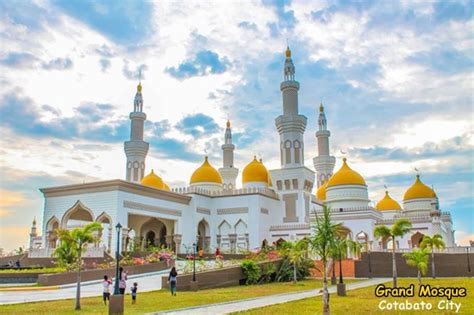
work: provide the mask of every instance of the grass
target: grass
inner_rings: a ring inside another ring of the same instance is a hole
[[[26,273],[24,274],[31,273],[58,273],[67,271],[63,268],[56,267],[52,267],[50,268],[41,268],[21,269],[2,269],[0,270],[0,274],[13,273]]]
[[[405,315],[414,314],[455,314],[455,311],[438,310],[438,302],[446,299],[445,298],[435,297],[418,297],[418,287],[416,279],[399,279],[399,287],[405,287],[415,283],[415,296],[406,298],[402,297],[379,298],[374,295],[375,286],[355,290],[347,291],[347,297],[339,297],[335,294],[331,294],[330,299],[330,306],[331,314],[373,314],[377,313],[390,314],[401,314]],[[312,314],[322,314],[322,296],[265,307],[244,312],[232,313],[242,315],[299,314],[297,315]],[[458,314],[474,314],[474,279],[470,278],[445,278],[441,279],[423,279],[422,284],[430,284],[431,286],[450,287],[463,287],[467,288],[467,296],[454,298],[451,300],[457,303],[461,302],[462,304]],[[401,310],[380,310],[378,305],[382,300],[402,302],[406,300],[413,303],[424,301],[432,303],[432,310],[405,311]],[[384,284],[391,287],[391,282]]]
[[[158,311],[195,306],[228,301],[250,298],[275,294],[307,290],[321,287],[321,281],[309,279],[300,281],[296,284],[290,283],[273,283],[260,285],[244,286],[205,290],[194,292],[178,292],[177,297],[171,297],[168,290],[162,290],[149,292],[139,293],[137,299],[137,305],[131,305],[131,298],[129,294],[125,298],[125,314],[141,314],[149,312]],[[64,300],[44,302],[37,302],[0,306],[0,314],[80,314],[74,310],[74,299]],[[102,297],[81,298],[81,314],[108,314],[108,308],[102,304]]]

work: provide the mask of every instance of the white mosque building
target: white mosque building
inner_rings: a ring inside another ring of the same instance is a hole
[[[288,240],[310,236],[312,218],[324,205],[329,206],[333,220],[343,223],[350,231],[349,238],[365,243],[372,251],[387,248],[387,240],[374,240],[373,231],[377,225],[392,225],[398,218],[407,218],[414,224],[409,234],[397,241],[400,248],[417,247],[423,235],[441,234],[448,246],[454,246],[453,228],[450,213],[440,211],[436,193],[421,181],[419,175],[404,196],[402,206],[387,194],[373,207],[368,197],[368,188],[364,178],[350,167],[344,157],[342,167],[333,174],[335,159],[330,153],[329,139],[330,135],[323,105],[321,105],[318,123],[320,129],[316,132],[318,155],[313,160],[316,173],[304,164],[304,134],[308,118],[298,112],[299,83],[295,79],[295,69],[291,57],[291,51],[287,47],[284,68],[284,79],[280,86],[283,102],[283,113],[274,120],[280,137],[280,150],[281,168],[268,171],[261,160],[254,158],[242,170],[242,189],[236,182],[239,171],[234,164],[234,152],[235,146],[232,142],[231,123],[227,122],[224,138],[222,167],[217,169],[204,157],[203,162],[190,177],[189,186],[180,188],[171,188],[153,170],[145,176],[147,153],[150,145],[144,140],[144,123],[147,116],[143,111],[142,85],[138,85],[134,101],[134,110],[130,113],[131,127],[130,140],[124,143],[126,158],[126,180],[118,179],[40,189],[44,196],[42,236],[37,235],[35,221],[30,234],[30,256],[49,256],[57,245],[58,241],[54,231],[58,228],[69,228],[95,221],[103,223],[100,246],[90,249],[88,255],[99,255],[114,250],[117,242],[116,224],[121,223],[120,246],[124,250],[133,246],[144,247],[152,245],[173,248],[179,253],[187,252],[194,242],[206,251],[213,251],[217,248],[224,252],[237,252],[241,249],[254,249],[283,239]],[[313,188],[317,188],[317,194],[312,194]]]

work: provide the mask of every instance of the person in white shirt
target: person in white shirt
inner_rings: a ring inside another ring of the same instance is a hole
[[[103,300],[105,305],[107,305],[107,300],[111,301],[110,300],[110,287],[112,283],[112,282],[108,277],[107,275],[104,275],[104,281],[102,282],[103,286]]]

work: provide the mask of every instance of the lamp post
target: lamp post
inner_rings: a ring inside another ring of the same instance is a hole
[[[469,252],[469,247],[466,247],[467,260],[468,270],[469,274],[471,271],[470,263]]]
[[[120,294],[119,285],[119,269],[120,249],[120,234],[122,226],[119,222],[116,226],[117,236],[117,240],[116,255],[116,274],[114,291],[114,295],[118,295]]]
[[[340,273],[339,280],[339,284],[343,284],[342,266],[342,258],[341,247],[339,247],[339,265]]]
[[[195,282],[196,282],[196,275],[195,271],[196,267],[196,243],[193,243],[193,274],[192,281]]]

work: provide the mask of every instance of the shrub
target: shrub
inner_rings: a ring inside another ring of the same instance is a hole
[[[241,265],[244,274],[246,278],[246,284],[248,285],[253,284],[257,284],[261,276],[261,270],[260,268],[254,261],[250,260],[244,260]]]
[[[276,271],[277,273],[276,267],[274,263],[269,263],[261,265],[261,277],[259,281],[259,283],[266,283],[273,282],[276,276]]]
[[[275,280],[279,282],[284,282],[293,281],[293,266],[287,257],[282,262],[281,266],[276,275]],[[303,259],[297,267],[297,280],[305,279],[306,277],[310,276],[310,269],[314,267],[314,262],[310,259]]]

